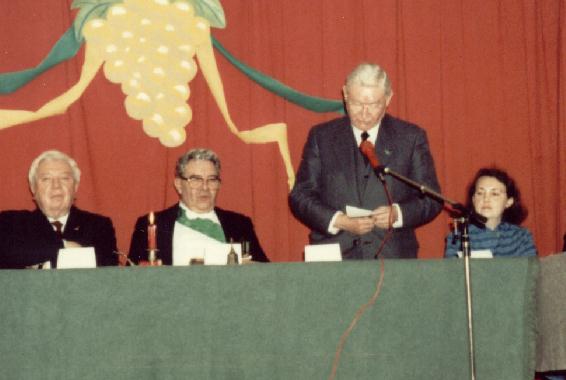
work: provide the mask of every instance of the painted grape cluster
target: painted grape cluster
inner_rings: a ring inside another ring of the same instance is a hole
[[[105,61],[103,69],[106,78],[111,82],[121,84],[121,89],[126,96],[125,107],[128,115],[134,119],[143,121],[143,129],[147,135],[159,139],[162,144],[168,147],[178,146],[184,142],[186,137],[185,127],[192,120],[192,111],[187,102],[190,95],[189,83],[195,76],[198,69],[194,58],[197,46],[210,37],[210,23],[205,19],[195,15],[193,7],[188,2],[163,0],[125,0],[110,7],[106,15],[106,19],[94,18],[88,21],[83,28],[83,35],[91,49],[95,49]]]

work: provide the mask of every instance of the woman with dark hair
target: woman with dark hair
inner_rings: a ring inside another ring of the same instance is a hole
[[[483,168],[478,171],[468,188],[467,199],[467,207],[487,218],[485,228],[470,224],[469,232],[470,236],[470,245],[472,250],[490,250],[493,256],[536,256],[536,250],[531,233],[527,229],[520,226],[528,214],[521,202],[520,192],[513,179],[503,170],[492,167],[490,168]],[[445,257],[456,257],[461,247],[460,237],[452,232],[447,238],[446,243]]]

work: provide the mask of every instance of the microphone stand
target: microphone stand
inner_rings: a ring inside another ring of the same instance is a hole
[[[470,257],[471,251],[469,237],[469,222],[471,220],[482,225],[486,223],[486,218],[470,210],[459,203],[447,198],[441,194],[422,184],[412,180],[386,167],[378,166],[373,168],[378,178],[382,179],[384,174],[389,175],[413,188],[418,190],[424,195],[434,199],[440,202],[449,204],[454,212],[459,215],[456,219],[461,233],[461,245],[464,261],[467,316],[467,327],[469,347],[469,360],[471,376],[471,380],[476,380],[473,323],[473,316],[471,284]]]

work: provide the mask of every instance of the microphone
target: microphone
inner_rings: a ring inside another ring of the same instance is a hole
[[[383,173],[384,167],[379,165],[379,161],[375,153],[374,146],[371,142],[365,140],[360,143],[360,150],[368,160],[371,166],[376,173],[380,181],[384,181]]]

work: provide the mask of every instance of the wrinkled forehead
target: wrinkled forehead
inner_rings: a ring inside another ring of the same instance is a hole
[[[184,168],[184,175],[190,176],[191,175],[196,175],[204,177],[214,176],[218,176],[218,171],[215,165],[212,161],[208,160],[193,159],[186,164]]]

